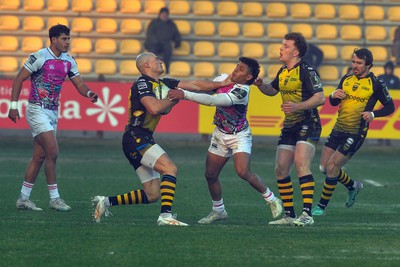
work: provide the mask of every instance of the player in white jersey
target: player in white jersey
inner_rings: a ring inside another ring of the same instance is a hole
[[[252,141],[252,134],[246,117],[247,113],[247,108],[249,100],[250,86],[258,76],[260,67],[258,62],[253,59],[245,57],[241,57],[235,69],[231,75],[231,79],[235,84],[217,89],[216,94],[212,95],[193,92],[182,90],[170,90],[168,96],[172,100],[181,99],[185,99],[205,105],[216,106],[216,112],[214,118],[214,123],[216,127],[212,135],[211,141],[206,160],[206,172],[205,174],[212,200],[212,211],[205,217],[201,219],[198,223],[203,224],[208,224],[220,220],[226,219],[228,215],[223,202],[221,185],[219,179],[220,172],[231,156],[233,156],[236,171],[239,177],[245,180],[257,191],[261,194],[271,208],[273,218],[278,217],[282,213],[283,209],[281,200],[275,197],[274,193],[267,187],[261,178],[250,170],[250,164]],[[224,80],[226,76],[215,78]]]
[[[26,112],[27,121],[32,131],[33,139],[33,156],[27,168],[19,197],[16,204],[18,209],[39,210],[43,210],[38,207],[29,199],[32,189],[42,165],[44,165],[50,198],[50,208],[60,211],[68,211],[72,208],[63,201],[60,197],[58,189],[56,173],[56,162],[59,151],[56,136],[56,132],[58,120],[58,110],[60,93],[62,88],[62,84],[67,76],[81,95],[87,97],[93,102],[97,101],[98,95],[90,90],[80,77],[76,63],[72,56],[67,54],[70,44],[70,29],[64,25],[57,24],[49,29],[50,46],[30,55],[26,62],[17,75],[13,83],[11,97],[11,103],[9,113],[9,118],[16,123],[20,118],[18,107],[18,101],[23,82],[30,77],[31,81],[31,86],[29,98],[29,102]]]

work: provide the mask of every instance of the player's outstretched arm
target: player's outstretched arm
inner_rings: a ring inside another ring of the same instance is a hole
[[[225,80],[221,81],[217,81],[199,80],[181,81],[179,82],[178,87],[188,90],[193,91],[211,91],[216,89],[222,87],[229,85],[233,83],[231,80],[231,75],[229,75]]]
[[[253,84],[257,86],[260,91],[264,94],[270,96],[275,96],[279,91],[272,87],[271,83],[264,83],[262,79],[259,77],[257,77]]]
[[[209,106],[230,106],[233,104],[232,100],[228,94],[226,93],[217,94],[211,95],[203,93],[190,92],[190,91],[179,89],[181,90],[170,90],[168,93],[168,97],[170,100],[174,100],[185,99],[201,104]]]

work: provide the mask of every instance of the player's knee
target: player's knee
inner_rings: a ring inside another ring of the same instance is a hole
[[[310,166],[308,164],[301,161],[295,161],[294,163],[297,173],[309,173],[310,171]]]
[[[212,173],[206,171],[205,174],[205,176],[206,180],[210,182],[215,181],[218,179],[218,176]]]
[[[177,177],[178,173],[178,169],[176,165],[174,163],[170,163],[172,164],[167,165],[164,169],[162,173],[162,175],[171,175],[175,177]]]

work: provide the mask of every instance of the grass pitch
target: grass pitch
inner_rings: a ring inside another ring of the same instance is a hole
[[[16,210],[15,204],[32,148],[30,138],[1,137],[0,142],[0,194],[1,198],[0,215],[0,266],[324,266],[400,266],[400,214],[399,147],[385,148],[365,145],[346,167],[351,178],[364,180],[364,189],[358,196],[356,204],[351,208],[345,208],[347,192],[343,186],[338,185],[328,208],[326,216],[315,217],[315,226],[308,228],[269,226],[270,212],[261,196],[235,174],[232,161],[228,162],[221,176],[224,200],[229,216],[227,220],[210,225],[198,225],[197,221],[211,210],[211,201],[203,174],[208,144],[164,141],[160,143],[179,167],[178,183],[173,209],[180,220],[189,223],[190,227],[158,227],[156,223],[161,203],[137,206],[118,206],[111,209],[114,217],[104,218],[99,225],[91,221],[91,197],[95,195],[114,195],[128,192],[133,188],[140,188],[140,183],[121,150],[120,140],[59,139],[58,182],[61,195],[74,210],[68,213],[56,212],[49,209],[48,196],[43,170],[39,176],[31,196],[32,201],[45,210],[40,212]],[[278,195],[274,172],[275,144],[266,144],[253,145],[252,169],[266,180],[268,186]],[[319,200],[324,178],[318,170],[320,146],[312,167],[316,182],[315,204]],[[295,190],[295,208],[299,215],[302,206],[299,187],[295,173],[292,173]]]

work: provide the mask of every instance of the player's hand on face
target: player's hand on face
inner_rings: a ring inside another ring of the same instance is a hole
[[[292,113],[293,112],[297,110],[297,104],[293,102],[286,102],[281,105],[281,110],[286,114]]]
[[[169,90],[167,97],[170,100],[179,100],[184,98],[184,91],[180,89],[177,89],[173,90]]]
[[[256,86],[261,86],[263,83],[263,79],[259,77],[257,77],[254,82],[253,84]]]
[[[9,112],[8,117],[15,123],[17,122],[17,118],[19,121],[20,117],[18,109],[10,109]]]
[[[98,97],[97,93],[93,92],[90,93],[90,98],[91,102],[95,103],[96,102],[98,101]]]

